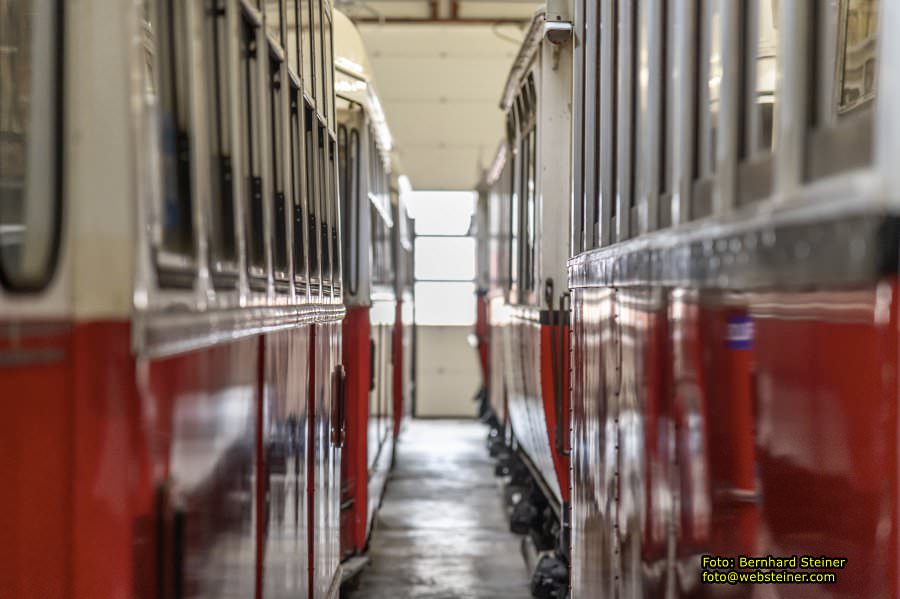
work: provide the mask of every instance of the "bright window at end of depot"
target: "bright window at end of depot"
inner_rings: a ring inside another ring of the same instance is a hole
[[[476,194],[470,191],[413,191],[406,196],[410,214],[415,220],[415,234],[421,236],[432,236],[437,235],[460,236],[466,235],[469,229],[475,206]]]
[[[470,237],[417,237],[415,244],[415,279],[420,280],[471,281],[475,276],[475,240]]]
[[[475,285],[471,282],[417,282],[415,286],[415,294],[416,298],[415,315],[416,325],[452,325],[471,326],[475,321]]]

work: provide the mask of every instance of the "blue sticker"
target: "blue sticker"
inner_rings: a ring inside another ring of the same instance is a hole
[[[752,349],[753,345],[753,323],[751,317],[747,315],[738,315],[734,316],[729,316],[727,321],[726,344],[729,349],[747,350]]]

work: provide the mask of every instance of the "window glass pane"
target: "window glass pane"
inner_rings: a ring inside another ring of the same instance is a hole
[[[843,45],[841,55],[841,83],[840,112],[850,111],[872,99],[875,94],[877,56],[878,0],[847,0],[845,6],[843,38]]]
[[[298,29],[299,17],[299,0],[286,0],[286,15],[285,19],[286,37],[286,50],[288,57],[288,64],[295,74],[300,75],[300,69],[299,58],[300,54]]]
[[[212,241],[212,265],[217,272],[227,263],[232,266],[237,259],[235,221],[233,198],[233,174],[230,120],[231,97],[229,82],[230,73],[224,58],[227,54],[227,28],[225,0],[208,0],[205,22],[206,43],[205,47],[206,70],[209,108],[208,109],[210,150],[211,154],[210,179],[213,218],[211,235]]]
[[[189,104],[188,43],[188,33],[186,29],[188,5],[174,0],[161,0],[158,4],[157,20],[155,24],[151,21],[150,28],[155,34],[156,65],[159,71],[158,80],[159,113],[161,124],[161,140],[163,181],[162,190],[162,243],[167,250],[180,254],[192,254],[193,221],[191,191],[191,128]]]
[[[287,276],[288,262],[286,211],[283,178],[284,171],[283,140],[282,136],[284,132],[282,108],[283,108],[282,96],[284,87],[281,81],[281,62],[270,56],[269,65],[270,88],[269,93],[270,138],[271,150],[269,175],[271,179],[271,187],[273,191],[274,236],[273,258],[274,268],[278,274]]]
[[[324,42],[324,50],[325,62],[324,64],[325,74],[326,93],[325,98],[328,124],[334,125],[334,80],[333,37],[332,24],[330,18],[324,18],[325,35]]]
[[[415,311],[416,323],[420,325],[472,325],[475,321],[475,285],[471,282],[417,282],[415,286],[416,307]]]
[[[247,217],[247,262],[252,275],[258,277],[264,276],[266,264],[263,225],[263,205],[259,131],[258,127],[259,101],[257,94],[259,61],[256,28],[252,23],[245,21],[241,27],[241,56],[242,60],[240,76],[242,107],[241,115],[244,134],[244,151],[243,177],[246,186],[247,202],[246,211]]]
[[[321,277],[323,285],[330,282],[331,276],[330,241],[329,227],[330,213],[330,208],[328,204],[329,182],[326,178],[327,160],[325,130],[317,118],[317,146],[318,150],[316,158],[317,169],[318,191],[319,239],[319,247],[321,263]]]
[[[774,135],[774,116],[776,101],[776,62],[778,39],[776,24],[775,0],[756,0],[757,15],[755,20],[756,30],[755,34],[756,40],[755,47],[751,49],[754,62],[752,66],[755,70],[755,88],[752,100],[752,113],[750,121],[751,130],[750,132],[751,154],[759,152],[768,152],[773,149]]]
[[[56,150],[58,143],[57,103],[59,74],[55,68],[56,46],[58,39],[58,3],[47,1],[8,0],[0,3],[0,278],[11,287],[35,287],[46,282],[52,272],[53,252],[58,232],[58,202]]]
[[[340,240],[338,234],[338,226],[339,208],[338,204],[339,196],[338,182],[336,178],[336,172],[337,148],[335,140],[329,137],[328,146],[328,172],[329,188],[330,218],[331,249],[332,263],[332,282],[336,287],[340,287],[342,283],[342,271],[340,261]]]
[[[313,79],[315,91],[316,105],[316,109],[319,114],[324,114],[323,72],[322,65],[323,67],[322,23],[321,0],[312,0],[312,36],[310,40],[313,47],[314,70]]]
[[[474,211],[476,194],[472,192],[453,192],[413,191],[408,194],[408,209],[411,217],[415,219],[415,234],[420,235],[464,235],[468,231]]]
[[[269,34],[272,38],[283,44],[281,33],[281,17],[283,9],[283,4],[284,0],[265,0],[265,13],[266,27]]]
[[[290,101],[290,134],[291,138],[290,149],[292,213],[293,223],[293,258],[295,275],[305,280],[306,276],[305,229],[303,205],[305,190],[302,177],[303,170],[302,159],[302,135],[300,117],[301,91],[292,85]]]
[[[704,3],[707,12],[708,42],[708,69],[707,78],[709,110],[708,115],[708,133],[705,139],[705,154],[706,166],[704,174],[711,174],[715,169],[716,161],[717,131],[719,102],[722,77],[721,32],[721,17],[719,13],[719,3],[711,0]]]
[[[317,221],[317,199],[315,182],[316,178],[316,154],[314,140],[314,118],[312,109],[308,103],[304,103],[304,143],[305,165],[304,174],[306,185],[307,218],[308,266],[308,274],[310,278],[314,279],[318,282],[321,272],[319,263]],[[315,293],[315,285],[312,289]]]
[[[472,280],[475,275],[475,240],[470,237],[417,237],[415,243],[415,279],[448,280]]]
[[[304,92],[311,97],[313,94],[312,84],[313,58],[313,39],[311,27],[312,13],[312,4],[311,0],[300,0],[301,36],[301,49],[303,68],[302,76]]]

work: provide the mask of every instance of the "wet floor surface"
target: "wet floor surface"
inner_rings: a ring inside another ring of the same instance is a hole
[[[484,425],[471,421],[410,421],[401,436],[395,467],[375,523],[369,554],[371,561],[360,576],[357,589],[348,595],[352,599],[526,599],[530,597],[519,539],[510,532],[485,442],[487,430]]]

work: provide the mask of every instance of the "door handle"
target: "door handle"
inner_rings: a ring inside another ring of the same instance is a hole
[[[331,437],[332,445],[337,448],[343,448],[346,438],[346,372],[343,365],[339,364],[335,368],[332,374],[332,400],[331,423]]]

